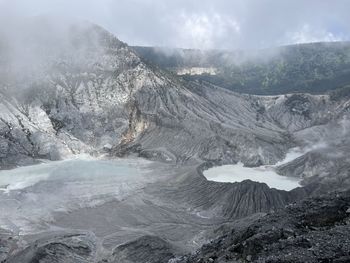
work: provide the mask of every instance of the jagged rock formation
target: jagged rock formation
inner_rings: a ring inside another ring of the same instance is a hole
[[[13,263],[22,262],[59,263],[80,263],[95,262],[96,252],[95,244],[92,242],[93,238],[87,234],[76,234],[70,233],[68,234],[57,234],[47,238],[38,239],[32,244],[13,256],[8,257],[5,262]]]
[[[119,263],[130,263],[134,262],[137,263],[141,261],[149,263],[160,263],[167,262],[174,257],[173,253],[174,249],[164,240],[158,237],[152,236],[143,236],[143,237],[117,247],[113,252],[112,257],[108,262]]]
[[[173,262],[288,262],[348,262],[350,259],[350,245],[349,241],[350,227],[350,192],[345,192],[341,193],[334,193],[324,196],[306,200],[300,203],[294,203],[279,211],[267,215],[259,219],[247,226],[241,226],[237,224],[225,235],[209,243],[192,255],[184,257]]]

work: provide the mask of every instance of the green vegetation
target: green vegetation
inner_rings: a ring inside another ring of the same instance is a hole
[[[141,47],[134,47],[138,54],[147,61],[160,67],[173,71],[185,67],[214,67],[218,69],[218,74],[214,76],[206,74],[201,75],[183,76],[189,80],[197,80],[206,81],[211,83],[234,91],[253,94],[269,95],[302,92],[307,92],[317,94],[321,94],[334,89],[350,84],[350,42],[336,42],[332,43],[318,43],[295,45],[251,52],[233,52],[212,50],[208,51],[151,48]]]

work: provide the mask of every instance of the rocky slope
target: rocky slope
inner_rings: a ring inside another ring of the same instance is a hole
[[[342,192],[340,193],[334,193],[292,204],[281,210],[267,215],[246,226],[237,224],[225,235],[204,246],[192,255],[181,258],[171,262],[291,262],[349,262],[350,258],[350,244],[349,240],[350,228],[350,192]]]
[[[283,158],[289,148],[294,145],[294,132],[339,118],[346,113],[349,101],[335,102],[327,96],[301,95],[284,95],[272,97],[249,96],[230,92],[208,83],[187,82],[146,64],[126,45],[104,30],[94,25],[84,24],[71,24],[58,30],[56,25],[47,23],[47,28],[34,34],[20,36],[29,44],[26,48],[32,51],[32,56],[19,59],[17,54],[23,49],[16,47],[7,51],[8,57],[0,71],[7,77],[1,79],[0,154],[3,168],[35,162],[38,158],[61,159],[68,155],[84,152],[100,152],[107,151],[120,156],[135,152],[143,157],[177,163],[211,161],[219,163],[233,163],[240,161],[247,165],[272,164]],[[29,24],[27,31],[32,32]]]
[[[143,237],[116,248],[113,253],[109,262],[121,263],[138,262],[142,261],[152,263],[158,263],[167,262],[174,257],[173,250],[174,250],[169,243],[158,237],[150,236],[143,236]]]
[[[313,187],[296,188],[291,191],[286,191],[268,188],[267,184],[255,182],[248,180],[238,183],[224,183],[209,181],[206,180],[201,171],[206,168],[204,165],[196,169],[196,172],[188,172],[180,178],[174,177],[174,179],[169,181],[161,187],[161,191],[156,191],[156,194],[159,194],[170,203],[185,204],[195,210],[202,216],[206,218],[220,217],[224,216],[227,220],[231,220],[245,217],[256,213],[271,211],[284,206],[291,202],[305,198],[313,191]]]
[[[300,145],[304,145],[308,150],[305,154],[290,162],[279,166],[276,170],[281,174],[296,177],[303,178],[303,183],[308,184],[312,182],[318,182],[327,187],[320,187],[319,191],[325,191],[325,188],[331,188],[339,190],[346,190],[349,185],[349,172],[350,172],[348,151],[350,143],[349,138],[350,133],[349,106],[346,96],[335,101],[339,107],[332,111],[332,114],[336,113],[339,117],[327,122],[320,121],[320,124],[303,129],[294,133],[294,137],[298,140]],[[344,107],[340,106],[345,102]]]

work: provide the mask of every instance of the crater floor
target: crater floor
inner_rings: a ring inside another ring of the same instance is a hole
[[[116,247],[144,236],[155,236],[163,238],[172,245],[172,251],[182,254],[197,248],[208,240],[208,235],[224,221],[223,217],[212,218],[200,216],[198,212],[183,204],[169,201],[164,195],[162,188],[166,183],[184,174],[182,169],[171,166],[138,158],[122,159],[100,159],[84,156],[80,156],[73,159],[17,168],[12,170],[4,170],[0,172],[0,228],[4,229],[24,238],[28,243],[45,238],[70,233],[87,233],[96,245],[97,261],[99,257],[104,258],[108,257],[112,250]]]

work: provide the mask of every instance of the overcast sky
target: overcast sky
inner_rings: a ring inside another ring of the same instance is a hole
[[[350,40],[350,0],[210,0],[0,0],[0,14],[14,17],[44,15],[66,16],[89,20],[104,27],[113,33],[120,39],[131,45],[164,46],[192,48],[242,49],[263,48],[287,44],[308,42]]]

